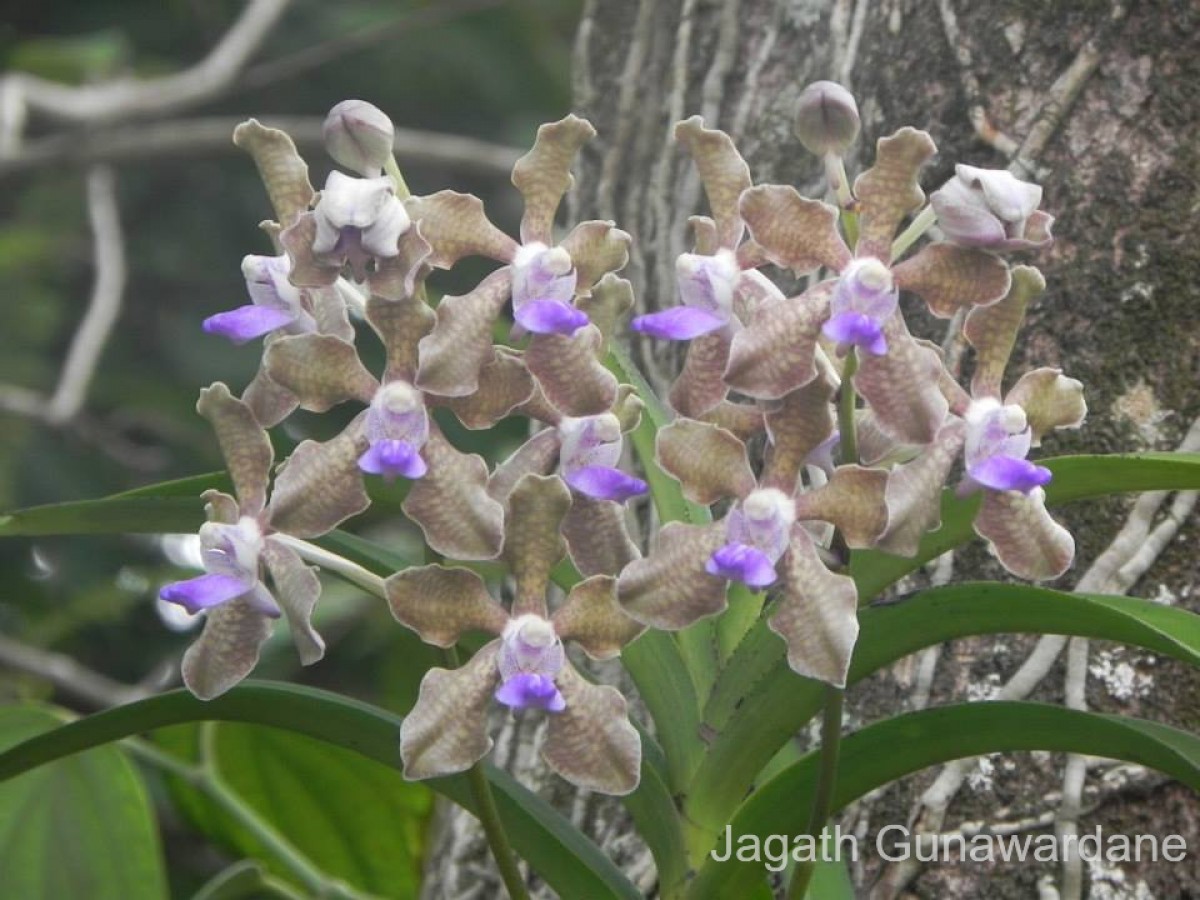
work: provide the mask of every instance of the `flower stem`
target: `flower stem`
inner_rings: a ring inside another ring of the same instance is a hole
[[[822,724],[820,759],[817,785],[812,809],[806,834],[814,838],[817,847],[823,847],[825,843],[817,840],[823,831],[831,813],[839,759],[843,712],[844,690],[827,684]],[[803,900],[815,869],[815,858],[796,863],[787,895],[788,900]]]
[[[386,599],[385,579],[357,564],[335,553],[326,550],[310,542],[281,533],[275,533],[270,538],[284,544],[294,550],[304,559],[340,576],[375,596]]]
[[[843,368],[838,407],[838,417],[840,456],[842,464],[857,464],[858,454],[855,415],[857,398],[852,379],[858,368],[858,362],[856,348],[852,346],[848,351]]]
[[[507,891],[511,900],[529,900],[529,896],[514,853],[499,815],[493,792],[481,762],[477,762],[466,773],[475,802],[475,813],[482,826],[488,843]],[[451,647],[444,652],[447,664],[453,668],[458,668],[460,664],[457,648]]]
[[[896,260],[935,223],[937,217],[931,205],[926,205],[903,232],[894,241],[891,248],[891,262]]]

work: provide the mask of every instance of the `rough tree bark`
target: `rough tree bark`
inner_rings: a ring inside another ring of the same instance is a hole
[[[1053,249],[1029,259],[1044,269],[1050,287],[1031,313],[1013,369],[1055,364],[1084,382],[1091,413],[1083,431],[1048,441],[1043,453],[1174,448],[1200,410],[1200,245],[1185,229],[1200,208],[1200,3],[1064,0],[588,0],[575,47],[575,110],[594,122],[600,135],[583,153],[570,218],[611,218],[634,235],[635,254],[628,271],[641,306],[649,311],[674,302],[673,261],[689,244],[687,217],[707,210],[691,162],[672,144],[671,125],[692,113],[733,134],[757,182],[792,183],[810,196],[820,191],[820,164],[790,136],[793,105],[804,84],[821,77],[839,80],[857,95],[864,131],[847,165],[852,174],[871,161],[875,139],[907,123],[929,130],[941,151],[923,180],[928,191],[944,182],[956,161],[1002,168],[1045,185],[1044,208],[1057,216]],[[1200,804],[1185,787],[1124,769],[1103,779],[1094,768],[1083,796],[1082,828],[1184,835],[1192,851],[1186,861],[1085,870],[1084,896],[1175,897],[1200,892]],[[961,641],[850,692],[850,726],[916,705],[989,696],[1014,673],[1034,644],[1029,638]],[[1196,727],[1200,679],[1182,666],[1112,647],[1091,648],[1088,707]],[[1065,761],[1048,755],[1016,755],[982,761],[944,818],[944,830],[965,822],[1054,824]],[[898,871],[869,856],[853,872],[862,896],[1030,896],[1061,877],[1057,865],[941,865]],[[444,831],[455,838],[435,854],[429,897],[492,896],[494,889],[478,866],[482,848],[458,824]],[[1165,601],[1199,605],[1194,517],[1133,592]],[[1064,515],[1080,546],[1070,586],[1112,540],[1133,502],[1127,499],[1079,506]],[[905,824],[935,772],[914,777],[844,814],[843,826],[871,837],[884,824]],[[550,789],[599,840],[643,873],[648,862],[628,836],[629,822],[609,805],[569,796],[556,784]],[[955,579],[1003,574],[976,546],[952,560]],[[1061,659],[1032,697],[1063,703],[1066,667]],[[661,384],[679,362],[670,351],[646,350],[640,359]],[[912,315],[913,330],[940,341],[946,325]],[[528,747],[528,734],[506,733],[503,748]]]

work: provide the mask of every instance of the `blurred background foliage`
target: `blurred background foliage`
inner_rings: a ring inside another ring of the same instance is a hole
[[[122,309],[79,418],[58,428],[0,408],[0,510],[92,497],[221,467],[215,441],[193,408],[199,388],[217,379],[240,391],[258,367],[259,343],[236,347],[200,331],[202,318],[247,302],[239,264],[244,254],[272,252],[257,224],[271,213],[251,160],[231,148],[207,147],[115,164],[128,270]],[[168,118],[322,116],[335,102],[351,97],[366,98],[386,111],[399,127],[471,137],[518,149],[528,147],[538,123],[564,115],[570,104],[568,65],[578,0],[401,3],[293,1],[229,92]],[[155,610],[154,595],[161,582],[190,574],[172,566],[157,539],[88,537],[0,541],[0,635],[69,657],[121,683],[166,684],[191,636],[166,629]],[[94,269],[81,163],[59,158],[7,170],[0,155],[0,278],[6,286],[0,305],[0,382],[49,395],[91,290]],[[71,85],[175,73],[205,57],[245,7],[243,0],[52,0],[7,5],[0,26],[0,62],[5,72],[24,71]],[[321,666],[301,673],[282,629],[257,674],[303,680],[402,710],[413,702],[415,683],[395,676],[397,654],[429,653],[376,605],[345,586],[331,583],[317,622],[333,649]],[[408,163],[400,159],[414,193],[450,188],[480,194],[494,222],[515,234],[520,199],[504,176],[433,163]],[[215,846],[175,810],[163,818],[173,894],[187,895],[222,862],[246,848],[235,839]],[[54,135],[81,148],[105,128],[135,135],[146,122],[74,127],[32,116],[25,132],[26,147]],[[0,668],[2,698],[72,701],[41,679]],[[292,442],[338,425],[300,415],[277,433],[280,457]],[[499,455],[520,437],[500,431],[455,436],[480,453]],[[317,148],[302,146],[316,187],[332,166]],[[482,269],[431,285],[435,292],[463,290]],[[379,509],[362,522],[367,531],[394,528]],[[226,754],[251,754],[232,733],[220,744]],[[403,529],[383,535],[398,546],[414,538]],[[397,25],[415,14],[417,25]]]

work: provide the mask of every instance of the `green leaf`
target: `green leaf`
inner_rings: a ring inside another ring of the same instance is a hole
[[[118,747],[104,747],[58,762],[0,785],[0,866],[4,896],[29,900],[87,897],[91,900],[160,900],[168,894],[156,824],[150,803],[140,777]],[[6,749],[38,735],[57,733],[63,719],[46,707],[30,705],[0,708],[0,746]]]
[[[810,900],[855,900],[855,893],[852,880],[845,861],[829,860],[821,858],[816,861],[811,879],[805,896]]]
[[[193,895],[192,900],[241,900],[260,894],[263,880],[263,867],[253,860],[242,860],[230,866],[215,876]]]
[[[216,724],[208,764],[214,766],[222,782],[321,871],[379,897],[416,898],[420,883],[420,854],[432,797],[427,787],[398,778],[394,769],[320,741],[282,730],[231,723]],[[286,879],[291,871],[271,858],[270,850],[200,797],[193,797],[184,808],[205,804],[197,825],[241,855],[264,860],[275,874]],[[194,750],[198,734],[193,728],[181,736],[186,750]]]
[[[292,685],[249,681],[211,701],[200,701],[184,691],[175,691],[99,713],[31,739],[0,754],[0,782],[57,759],[105,743],[166,726],[201,721],[234,721],[286,729],[351,750],[389,767],[397,768],[399,718],[365,704],[323,691]],[[642,896],[606,855],[546,802],[526,789],[504,772],[486,764],[485,771],[493,786],[500,815],[516,851],[562,896],[638,900]],[[466,776],[460,775],[428,781],[428,786],[469,810],[474,802]]]
[[[1130,718],[1082,712],[1044,704],[985,702],[924,710],[875,723],[843,739],[833,805],[838,809],[878,788],[907,775],[952,760],[996,752],[1041,750],[1090,754],[1142,764],[1168,774],[1192,788],[1200,790],[1200,737],[1160,724]],[[773,778],[744,803],[730,822],[730,833],[735,836],[780,834],[793,836],[805,833],[819,757],[815,751]],[[739,862],[736,857],[724,862],[707,861],[689,888],[690,898],[744,897],[763,877],[761,864]]]
[[[1200,617],[1185,610],[1127,597],[1073,594],[1017,584],[969,583],[920,592],[887,604],[868,607],[860,611],[860,633],[848,677],[851,684],[920,649],[964,636],[1009,633],[1059,633],[1132,644],[1200,666]],[[719,830],[776,751],[821,709],[823,692],[819,683],[796,675],[786,665],[784,643],[761,623],[750,632],[719,680],[704,716],[704,728],[716,734],[690,787],[685,808],[688,819],[713,831]]]
[[[1052,470],[1054,476],[1046,489],[1048,505],[1052,506],[1119,493],[1155,490],[1183,490],[1200,489],[1200,454],[1149,452],[1131,454],[1063,456],[1036,461]],[[918,554],[912,558],[899,557],[875,550],[853,551],[850,572],[857,584],[860,598],[870,600],[905,575],[919,568],[930,560],[974,537],[972,525],[980,500],[979,494],[961,500],[949,489],[941,496],[942,527],[922,540]]]

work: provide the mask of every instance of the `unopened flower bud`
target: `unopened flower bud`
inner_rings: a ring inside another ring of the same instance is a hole
[[[340,102],[331,109],[323,124],[323,137],[327,151],[337,163],[366,177],[376,177],[380,175],[386,162],[393,152],[394,127],[389,117],[372,104],[362,100],[351,99]]]
[[[795,133],[807,150],[821,157],[828,153],[842,153],[852,144],[859,132],[860,120],[856,102],[848,90],[839,84],[831,81],[817,81],[807,86],[800,95],[795,122]]]

